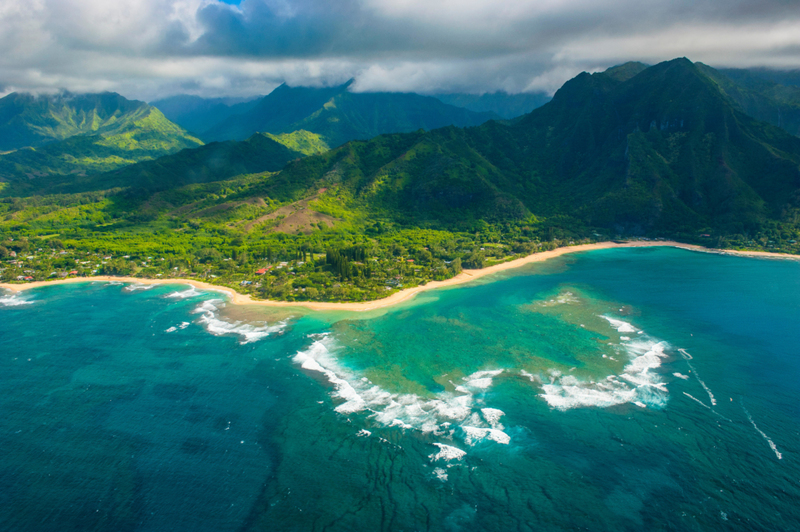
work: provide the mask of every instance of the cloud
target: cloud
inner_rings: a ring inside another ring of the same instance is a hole
[[[129,96],[150,99],[170,93],[187,92],[210,96],[266,93],[279,83],[325,85],[356,77],[355,90],[452,91],[552,91],[579,71],[600,69],[632,59],[652,63],[680,56],[718,66],[751,66],[800,67],[800,13],[795,2],[783,0],[730,0],[721,6],[717,0],[503,0],[243,0],[238,3],[206,0],[6,0],[0,6],[0,85],[6,90],[50,91],[64,88],[74,91],[115,90]]]

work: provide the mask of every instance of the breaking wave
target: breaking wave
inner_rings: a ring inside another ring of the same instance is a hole
[[[0,306],[7,307],[11,307],[27,305],[33,304],[35,301],[25,298],[19,293],[15,293],[15,294],[3,296],[0,296]]]
[[[641,407],[662,408],[666,403],[669,395],[666,385],[655,371],[668,356],[664,351],[669,347],[666,342],[651,338],[627,322],[602,315],[617,332],[637,333],[637,338],[623,340],[622,346],[630,361],[624,368],[620,375],[610,375],[601,380],[582,381],[571,375],[562,375],[557,369],[550,372],[550,383],[542,385],[543,392],[542,397],[551,407],[561,410],[582,407],[608,407],[625,403],[631,403]]]
[[[146,284],[137,283],[128,285],[124,289],[125,291],[132,292],[142,290],[142,291],[149,290],[155,287],[155,284]]]
[[[164,296],[166,298],[182,300],[198,296],[203,294],[193,286],[188,289],[183,291],[179,291],[173,292]]]
[[[336,347],[334,338],[328,334],[311,336],[315,341],[304,351],[298,352],[293,359],[302,369],[322,375],[335,388],[331,395],[339,401],[334,411],[344,415],[365,412],[372,421],[384,426],[416,430],[438,437],[452,439],[459,438],[468,445],[472,446],[484,440],[505,444],[511,443],[509,437],[499,419],[505,414],[500,410],[484,406],[481,396],[492,384],[494,379],[505,370],[480,371],[463,378],[461,383],[455,384],[455,392],[440,392],[432,398],[424,398],[414,394],[391,393],[374,384],[365,377],[360,377],[340,364],[332,352]],[[440,453],[430,456],[432,460],[460,460],[466,452],[454,446],[436,443]]]
[[[202,314],[197,321],[210,333],[215,336],[232,335],[238,336],[242,345],[258,341],[271,335],[283,331],[288,323],[285,320],[272,325],[257,326],[239,321],[231,322],[218,318],[218,312],[224,305],[224,301],[220,299],[211,299],[203,302],[191,312],[194,314]]]

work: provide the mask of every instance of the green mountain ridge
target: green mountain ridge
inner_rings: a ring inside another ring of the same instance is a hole
[[[148,108],[146,103],[127,99],[115,93],[106,92],[97,94],[79,94],[63,93],[55,95],[36,95],[17,93],[12,93],[0,99],[0,151],[9,151],[25,147],[34,147],[82,134],[96,134],[112,131],[124,124],[129,116],[142,113]]]
[[[159,190],[176,188],[190,184],[220,181],[242,174],[277,171],[284,167],[288,162],[303,156],[301,152],[290,149],[266,135],[257,134],[245,141],[234,141],[214,142],[192,149],[186,149],[151,160],[140,161],[114,170],[90,175],[68,175],[50,179],[45,183],[38,183],[37,194],[51,194],[76,193],[117,188],[128,188],[137,193],[147,195]],[[29,183],[12,184],[3,191],[4,195],[22,195],[28,188]]]
[[[796,136],[800,136],[800,87],[783,85],[754,76],[747,71],[716,70],[698,62],[698,67],[719,85],[720,90],[733,101],[739,110],[757,119],[771,124],[781,128]]]
[[[800,252],[800,138],[745,114],[716,74],[683,58],[648,67],[629,63],[595,74],[583,73],[564,84],[549,103],[520,118],[465,128],[453,127],[381,135],[369,140],[356,140],[320,154],[300,157],[323,148],[320,133],[256,134],[247,140],[215,143],[97,175],[60,176],[60,180],[32,179],[5,184],[0,201],[0,256],[42,248],[31,260],[4,262],[0,279],[64,277],[88,255],[98,259],[76,269],[78,275],[113,274],[204,279],[264,298],[291,300],[359,301],[384,297],[396,290],[455,276],[463,268],[476,268],[563,245],[642,235],[729,248]]]
[[[100,121],[96,107],[87,111],[76,104],[75,109],[70,108],[61,115],[60,127],[48,130],[66,138],[30,147],[21,147],[0,156],[0,181],[13,182],[27,182],[24,189],[33,190],[47,186],[51,180],[63,180],[64,176],[94,174],[100,173],[145,160],[154,159],[183,149],[202,145],[202,141],[191,136],[183,129],[166,119],[159,110],[144,103],[127,100],[118,95],[107,93],[100,95],[86,95],[70,98],[68,102],[114,102],[113,112],[107,114],[105,121]],[[50,123],[53,114],[49,109],[56,105],[49,100],[44,103],[33,97],[12,95],[14,102],[25,101],[34,103],[26,110],[17,114],[15,119],[6,122],[6,127],[22,117],[29,123],[37,122],[35,112],[44,108],[45,116],[39,116],[38,123]],[[64,98],[60,97],[55,100],[65,110]],[[75,116],[81,116],[84,120],[75,127]],[[70,118],[71,122],[67,123],[65,117]],[[80,133],[86,129],[91,133]]]
[[[245,114],[231,117],[200,135],[205,141],[232,140],[242,140],[257,132],[283,134],[299,130],[304,130],[321,135],[329,146],[338,146],[348,141],[358,139],[366,140],[381,134],[414,131],[420,129],[433,129],[447,125],[464,126],[477,125],[498,116],[493,113],[479,113],[445,104],[435,98],[411,93],[354,93],[349,91],[350,83],[334,87],[318,88],[280,86],[261,100]]]
[[[800,139],[741,113],[700,67],[682,58],[641,70],[623,82],[616,75],[584,73],[566,83],[549,103],[511,124],[492,122],[469,129],[445,128],[425,133],[385,136],[365,142],[353,142],[324,155],[295,162],[274,178],[272,190],[286,198],[298,198],[321,185],[336,186],[353,207],[367,208],[377,215],[389,208],[405,221],[432,222],[448,227],[468,219],[513,220],[532,214],[539,216],[573,216],[586,224],[636,234],[657,231],[666,233],[708,227],[734,232],[756,231],[765,220],[778,218],[796,209],[800,184]]]

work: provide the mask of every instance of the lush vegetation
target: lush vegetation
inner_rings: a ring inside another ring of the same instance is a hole
[[[65,93],[50,96],[44,95],[39,96],[17,93],[12,93],[0,99],[0,152],[26,147],[35,147],[77,135],[107,133],[123,128],[128,124],[131,118],[142,114],[148,107],[144,102],[129,100],[115,93],[86,94],[80,95]]]
[[[396,290],[455,275],[462,268],[476,268],[562,245],[618,238],[669,238],[723,248],[754,249],[800,253],[800,139],[744,114],[703,68],[681,59],[653,66],[625,65],[600,74],[582,74],[566,84],[548,104],[519,119],[464,129],[449,127],[429,132],[384,135],[301,159],[301,152],[313,150],[319,136],[254,136],[244,142],[217,143],[57,187],[44,188],[23,197],[7,186],[0,204],[0,254],[3,280],[99,274],[198,278],[233,287],[258,297],[291,300],[357,301],[381,297]],[[276,139],[297,147],[294,152]]]
[[[52,182],[68,181],[74,178],[105,172],[141,161],[150,160],[188,148],[193,148],[203,145],[201,141],[187,134],[183,129],[166,119],[160,111],[142,102],[131,101],[112,93],[98,95],[39,97],[12,94],[0,100],[0,116],[5,111],[9,116],[0,118],[0,137],[15,150],[0,156],[0,180],[16,183],[18,193],[34,190],[38,191]],[[30,142],[21,147],[20,142]]]

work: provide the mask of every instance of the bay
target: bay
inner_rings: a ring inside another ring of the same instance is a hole
[[[425,292],[403,305],[369,313],[287,311],[226,306],[220,295],[176,286],[145,287],[102,283],[54,286],[0,297],[0,529],[7,530],[654,530],[790,530],[799,522],[798,421],[800,417],[800,263],[715,255],[670,248],[606,249],[564,256],[449,289]]]

